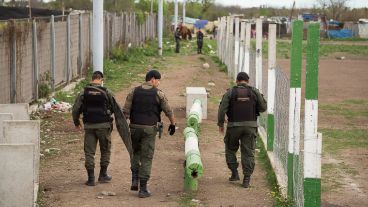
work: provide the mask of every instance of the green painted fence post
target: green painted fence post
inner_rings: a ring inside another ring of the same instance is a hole
[[[294,167],[294,160],[298,160],[299,153],[300,131],[300,120],[301,98],[301,82],[302,60],[302,49],[303,27],[303,20],[297,20],[293,22],[292,31],[292,40],[291,59],[290,82],[289,105],[289,130],[288,153],[288,159],[287,163],[288,171],[287,173],[288,177],[288,198],[293,200],[294,192],[294,171],[298,170],[296,165]]]
[[[319,207],[321,204],[321,160],[322,136],[317,133],[318,125],[318,74],[319,52],[320,28],[320,23],[310,23],[308,29],[307,57],[306,72],[306,81],[305,104],[304,146],[304,207]]]

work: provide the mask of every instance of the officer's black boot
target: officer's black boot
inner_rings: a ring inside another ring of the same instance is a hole
[[[138,191],[138,186],[139,182],[138,175],[138,171],[133,171],[132,169],[132,181],[131,188],[129,188],[133,191]]]
[[[237,168],[232,168],[231,171],[231,177],[229,177],[229,181],[236,181],[240,180]]]
[[[99,176],[98,181],[101,182],[105,183],[111,181],[112,177],[113,176],[109,176],[107,173],[107,166],[101,166],[100,172]]]
[[[88,179],[85,184],[89,186],[95,186],[95,180],[94,173],[94,169],[87,169]]]
[[[250,176],[244,176],[242,185],[243,185],[244,188],[249,188],[250,182]]]
[[[143,198],[150,197],[151,195],[150,191],[147,188],[147,180],[143,179],[140,179],[140,187],[138,196],[139,198]]]

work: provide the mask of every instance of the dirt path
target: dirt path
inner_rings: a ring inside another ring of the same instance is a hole
[[[166,58],[166,69],[162,70],[163,76],[160,87],[167,95],[170,103],[174,109],[179,129],[175,135],[171,137],[167,134],[168,119],[164,117],[165,127],[163,138],[157,139],[151,178],[149,182],[149,189],[154,193],[152,197],[145,199],[139,199],[136,192],[129,191],[131,178],[130,171],[130,165],[127,153],[116,131],[113,131],[112,140],[112,154],[109,172],[113,177],[112,183],[100,184],[94,187],[88,187],[84,185],[86,174],[84,167],[83,143],[82,139],[72,146],[66,152],[62,152],[48,164],[43,165],[40,176],[41,184],[45,189],[44,199],[47,206],[186,206],[272,206],[272,199],[269,194],[270,190],[266,183],[265,174],[260,165],[256,165],[256,169],[252,178],[252,187],[248,189],[241,188],[240,183],[232,184],[227,181],[229,173],[225,163],[223,137],[219,134],[216,124],[218,102],[224,92],[230,85],[225,73],[219,72],[218,68],[210,61],[211,69],[201,69],[202,62],[197,54],[190,56]],[[189,195],[183,192],[183,177],[184,143],[182,132],[185,126],[185,99],[184,94],[186,86],[198,86],[210,88],[210,97],[208,101],[208,119],[201,124],[200,147],[204,169],[204,174],[199,183],[199,191],[194,195]],[[124,103],[129,89],[124,89],[115,95],[120,104]],[[98,192],[109,191],[115,192],[116,196],[105,196],[101,199],[97,198]],[[216,86],[208,86],[209,81],[215,82]],[[98,166],[99,155],[96,155],[96,166]],[[72,127],[70,121],[67,126]]]

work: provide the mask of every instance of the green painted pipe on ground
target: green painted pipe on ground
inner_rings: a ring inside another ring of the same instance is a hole
[[[198,134],[200,126],[200,125],[202,118],[202,104],[200,100],[199,99],[195,99],[193,102],[193,104],[191,107],[190,112],[187,119],[187,126],[192,128],[195,129],[196,133]]]
[[[198,146],[198,138],[195,130],[191,127],[187,127],[184,129],[185,145],[185,158],[186,156],[184,175],[184,186],[185,190],[193,190],[191,191],[197,190],[198,185],[198,181],[197,179],[201,177],[203,173],[203,166],[201,160],[201,158]]]

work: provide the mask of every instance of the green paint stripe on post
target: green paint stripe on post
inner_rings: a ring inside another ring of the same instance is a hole
[[[288,171],[288,184],[287,186],[288,192],[287,196],[288,195],[289,200],[292,200],[294,196],[294,166],[293,168],[294,160],[294,154],[290,153],[288,153],[288,159],[287,163]]]
[[[274,114],[268,114],[267,123],[267,151],[273,151],[274,137]]]
[[[306,99],[311,100],[317,100],[318,98],[318,74],[319,52],[320,30],[320,24],[318,23],[311,23],[308,27],[308,32],[307,53],[306,74],[306,96],[305,94]]]
[[[304,181],[304,207],[317,207],[321,206],[321,179],[319,178],[305,178]]]
[[[297,20],[293,22],[292,31],[292,39],[291,58],[290,83],[290,87],[293,88],[301,88],[301,78],[302,58],[302,48],[303,28],[303,24],[304,24],[302,20]]]

